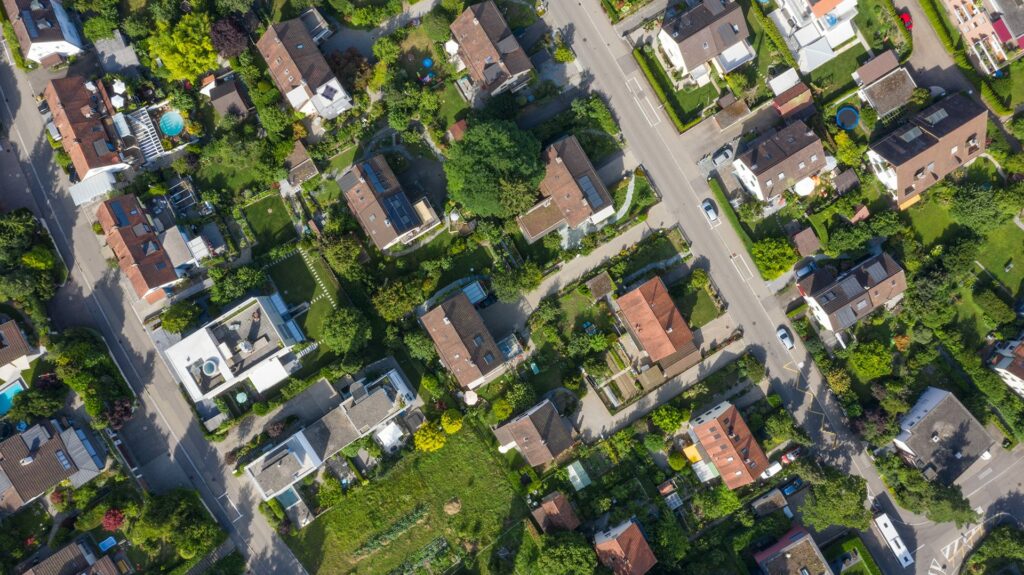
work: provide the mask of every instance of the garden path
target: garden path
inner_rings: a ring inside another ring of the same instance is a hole
[[[630,181],[628,185],[626,197],[623,205],[614,215],[612,221],[613,223],[618,221],[625,217],[628,212],[631,205],[635,188],[635,173],[630,177]]]

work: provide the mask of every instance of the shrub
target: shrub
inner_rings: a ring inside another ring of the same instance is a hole
[[[437,425],[427,421],[414,435],[414,443],[416,450],[424,452],[432,452],[441,449],[445,444],[447,440],[446,435],[439,429]]]
[[[777,237],[769,237],[756,242],[752,246],[751,255],[763,278],[767,280],[774,280],[790,269],[798,260],[797,253],[785,238]]]
[[[643,442],[644,446],[648,451],[657,452],[664,450],[666,442],[665,437],[655,433],[649,433],[644,436]]]
[[[105,531],[114,532],[121,528],[125,521],[125,515],[122,510],[115,508],[109,508],[103,516],[102,526]]]
[[[496,399],[491,405],[491,414],[499,422],[504,420],[511,416],[513,410],[511,404],[506,399]]]
[[[461,430],[463,423],[463,416],[461,412],[456,409],[448,409],[442,414],[441,423],[443,430],[450,435],[454,434]]]
[[[688,461],[683,452],[677,450],[670,453],[668,459],[669,466],[675,471],[681,471],[687,466]]]
[[[688,419],[688,415],[679,409],[669,404],[666,404],[659,407],[651,413],[651,422],[665,433],[670,434],[676,433],[684,422]]]

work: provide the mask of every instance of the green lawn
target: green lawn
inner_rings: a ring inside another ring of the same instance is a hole
[[[687,116],[682,119],[686,121],[700,116],[703,109],[712,104],[719,98],[719,92],[715,86],[710,84],[700,87],[676,91],[674,95],[680,107]]]
[[[467,115],[469,110],[469,105],[462,96],[454,82],[448,81],[440,96],[441,104],[439,115],[444,118],[446,128]]]
[[[834,59],[810,73],[810,80],[820,102],[828,102],[838,95],[855,87],[851,74],[867,59],[867,53],[863,46],[858,44],[837,55]]]
[[[1017,297],[1021,295],[1024,282],[1024,232],[1013,221],[1009,221],[991,231],[988,235],[986,244],[979,254],[978,259],[986,269]],[[1003,270],[1010,261],[1014,264],[1009,272]]]
[[[882,4],[891,0],[858,0],[858,13],[854,20],[855,26],[862,34],[876,54],[880,53],[888,49],[894,49],[899,56],[905,49],[903,37],[897,27],[903,24],[895,20]]]
[[[649,265],[666,260],[680,254],[688,253],[688,247],[686,243],[678,229],[673,229],[668,233],[651,238],[640,245],[637,249],[627,260],[619,278],[626,278]]]
[[[928,201],[928,197],[911,208],[908,212],[912,225],[923,245],[929,247],[942,237],[945,232],[955,224],[946,207],[937,201]]]
[[[329,170],[335,170],[340,173],[343,172],[351,166],[360,147],[352,145],[341,151],[330,160]]]
[[[267,253],[271,248],[296,239],[296,232],[289,213],[280,195],[272,194],[243,208],[244,215],[253,231],[257,245],[253,248],[257,255]]]
[[[574,290],[561,297],[558,301],[564,316],[562,327],[566,333],[582,330],[584,323],[589,322],[595,325],[603,332],[612,332],[613,318],[607,307],[603,302],[597,305],[593,304],[593,298],[589,295],[585,295],[576,290]]]
[[[881,571],[861,540],[855,535],[847,539],[835,543],[826,547],[823,551],[825,558],[830,562],[855,549],[861,558],[861,562],[852,568],[843,571],[844,574],[865,575],[883,575]]]
[[[691,328],[700,328],[723,314],[707,289],[691,288],[685,280],[670,287],[669,292],[683,317]]]
[[[342,502],[301,531],[284,538],[309,572],[316,574],[389,574],[441,537],[459,554],[486,547],[495,541],[509,525],[515,525],[527,512],[524,502],[517,496],[491,442],[484,438],[483,431],[468,423],[462,431],[449,438],[446,447],[432,453],[414,452],[405,454],[386,474],[359,488]],[[395,537],[387,544],[357,556],[356,552],[368,541],[385,533]],[[450,552],[440,564],[434,563],[429,571],[420,570],[399,572],[442,573],[452,564]],[[424,511],[418,520],[404,528],[399,522],[415,513],[418,508]],[[460,509],[451,515],[445,512],[445,504],[458,502]]]
[[[490,268],[494,262],[487,250],[471,241],[467,241],[467,249],[451,256],[453,265],[443,272],[438,282],[438,288],[442,287],[458,279],[475,274],[483,274],[485,269]],[[407,275],[407,270],[415,269],[423,262],[437,259],[449,254],[449,248],[453,242],[466,240],[459,240],[454,234],[442,233],[428,244],[399,259],[404,263],[399,266],[389,265],[383,272],[390,280]]]
[[[756,54],[755,60],[743,66],[729,74],[727,80],[735,95],[739,98],[743,98],[751,108],[773,97],[773,93],[767,83],[770,68],[783,62],[781,56],[769,37],[764,33],[761,23],[755,16],[749,6],[749,2],[741,2],[742,9],[746,12],[748,28],[751,34],[750,43]]]

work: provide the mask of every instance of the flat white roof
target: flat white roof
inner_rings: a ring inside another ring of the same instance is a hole
[[[787,90],[798,84],[800,80],[799,76],[796,70],[792,68],[788,68],[788,69],[768,81],[768,83],[775,96],[779,96]]]
[[[69,192],[75,206],[81,206],[105,195],[112,190],[116,179],[113,173],[109,172],[101,172],[83,180],[77,184],[71,186]]]

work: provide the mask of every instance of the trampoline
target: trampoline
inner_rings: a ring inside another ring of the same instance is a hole
[[[859,123],[859,111],[855,108],[851,106],[842,106],[836,113],[836,122],[839,127],[847,131],[855,129]]]
[[[184,129],[184,120],[181,114],[174,109],[163,114],[159,121],[160,130],[168,137],[174,137],[179,135]]]

